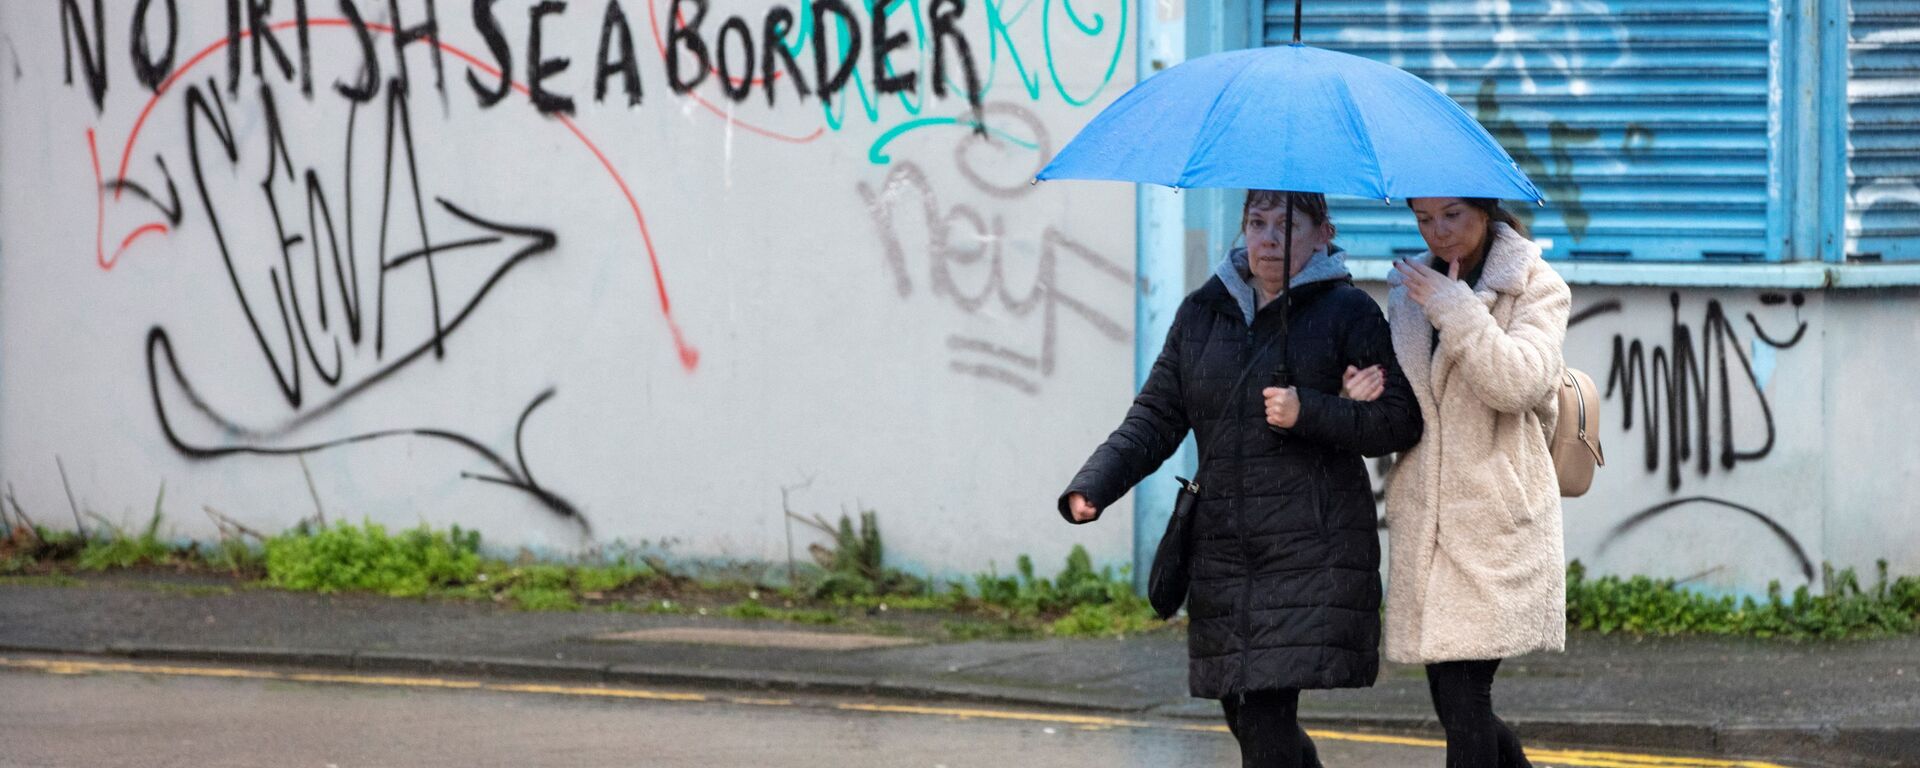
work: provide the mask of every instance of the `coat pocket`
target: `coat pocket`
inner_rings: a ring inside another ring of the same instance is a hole
[[[1504,457],[1497,463],[1501,470],[1496,475],[1496,482],[1501,483],[1497,489],[1497,498],[1501,499],[1508,514],[1509,521],[1516,527],[1525,527],[1533,521],[1537,514],[1533,498],[1534,494],[1529,491],[1529,487],[1514,458]]]

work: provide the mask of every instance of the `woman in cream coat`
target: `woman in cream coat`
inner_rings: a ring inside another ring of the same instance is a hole
[[[1437,713],[1448,735],[1448,768],[1500,768],[1529,765],[1518,742],[1491,709],[1491,682],[1501,658],[1565,649],[1565,571],[1560,496],[1543,429],[1554,419],[1553,390],[1563,369],[1562,348],[1570,307],[1570,291],[1523,229],[1494,199],[1421,198],[1410,201],[1430,252],[1395,265],[1388,302],[1393,347],[1417,398],[1427,428],[1422,443],[1401,455],[1389,478],[1386,503],[1390,556],[1386,617],[1386,657],[1393,662],[1425,664]]]

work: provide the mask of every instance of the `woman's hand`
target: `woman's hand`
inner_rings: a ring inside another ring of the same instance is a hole
[[[1384,392],[1384,369],[1378,364],[1362,370],[1349,365],[1343,375],[1341,396],[1348,399],[1363,402],[1370,402],[1380,397]]]
[[[1265,417],[1268,424],[1284,429],[1293,427],[1297,422],[1300,411],[1300,404],[1296,390],[1292,387],[1284,388],[1269,387],[1261,391],[1265,401]]]
[[[1069,494],[1068,501],[1069,511],[1075,523],[1082,523],[1093,521],[1099,514],[1099,510],[1090,504],[1083,494],[1076,492]]]
[[[1394,269],[1401,275],[1403,284],[1407,287],[1408,297],[1423,308],[1428,308],[1428,303],[1437,293],[1450,288],[1449,284],[1460,285],[1458,281],[1460,267],[1458,261],[1450,262],[1449,272],[1444,275],[1426,265],[1410,259],[1404,259],[1394,262]]]

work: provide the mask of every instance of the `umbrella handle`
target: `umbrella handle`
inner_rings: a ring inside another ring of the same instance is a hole
[[[1283,357],[1270,374],[1269,385],[1273,387],[1284,389],[1293,386],[1294,380],[1291,369]],[[1268,423],[1267,428],[1275,434],[1284,438],[1287,434],[1285,430]]]
[[[1293,385],[1293,376],[1288,363],[1288,349],[1292,308],[1290,293],[1293,272],[1291,255],[1293,243],[1294,203],[1294,192],[1286,191],[1285,224],[1283,231],[1283,270],[1284,278],[1279,299],[1282,303],[1279,333],[1280,358],[1270,376],[1270,386],[1284,389]],[[1284,439],[1286,431],[1269,423],[1267,428]],[[1300,0],[1296,0],[1296,41],[1298,36],[1298,9]]]

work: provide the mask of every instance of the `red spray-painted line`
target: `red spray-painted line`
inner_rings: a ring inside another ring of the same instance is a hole
[[[698,368],[699,351],[689,344],[672,314],[670,297],[643,212],[624,178],[604,154],[568,116],[553,114],[593,155],[614,181],[630,208],[646,249],[662,313],[672,336],[681,363],[688,372]],[[129,135],[122,156],[119,178],[124,179],[127,166],[144,123],[156,104],[187,71],[227,44],[224,38],[202,50],[173,72],[159,87],[142,110]],[[111,270],[119,257],[137,237],[155,231],[166,233],[166,224],[155,222],[138,228],[126,238],[112,260],[106,259],[101,244],[104,228],[104,184],[101,179],[93,130],[89,127],[87,135],[95,172],[98,213],[96,233],[97,258],[103,270]],[[501,77],[500,71],[463,50],[442,41],[441,49],[493,77]],[[351,22],[342,18],[310,19],[308,27],[349,27]],[[387,25],[368,23],[366,28],[385,34],[393,34],[393,28]],[[299,22],[280,22],[270,26],[274,32],[296,27]],[[516,82],[513,87],[524,95],[529,94],[529,88]],[[250,31],[242,30],[241,38],[250,37]]]
[[[133,148],[147,119],[161,97],[170,91],[174,83],[188,71],[225,46],[224,38],[200,51],[175,70],[156,90],[142,110],[130,132],[123,150],[117,178],[125,179],[128,166],[133,155]],[[275,24],[275,32],[298,23]],[[243,39],[250,36],[250,31],[244,31],[240,34]],[[116,189],[115,196],[116,202],[119,197],[120,189]]]
[[[154,222],[142,226],[136,229],[125,238],[116,253],[116,258],[128,248],[134,240],[146,234],[152,233],[165,234],[170,231],[166,224]]]
[[[96,262],[105,271],[110,271],[135,240],[144,235],[152,233],[166,234],[169,230],[166,224],[158,222],[149,223],[136,229],[125,238],[111,258],[106,257],[103,246],[104,226],[104,182],[102,178],[95,134],[90,127],[86,132],[90,158],[94,175],[95,183],[97,217],[96,224]],[[120,188],[116,188],[117,194]]]
[[[709,66],[708,71],[717,77],[725,78],[727,82],[736,87],[745,82],[749,82],[755,86],[764,86],[768,81],[763,78],[733,78],[727,77],[720,72],[717,66]],[[652,20],[658,15],[652,0],[649,1],[649,22],[652,26],[656,45],[663,59],[667,56],[664,42],[660,36],[658,25]],[[675,14],[681,26],[686,26],[686,19],[684,14]],[[713,50],[716,61],[719,54],[717,43]],[[772,78],[777,79],[785,73],[779,72],[774,72]],[[749,49],[749,67],[752,60],[752,51]]]

